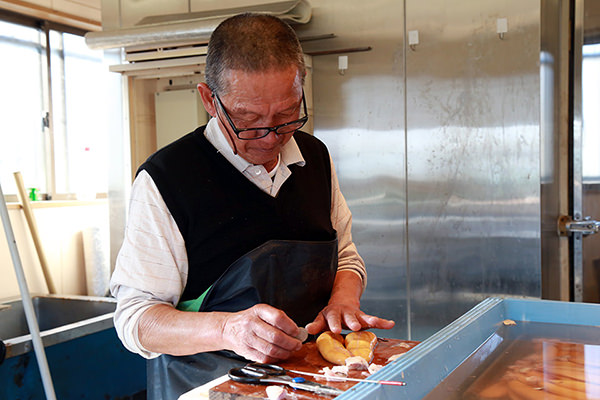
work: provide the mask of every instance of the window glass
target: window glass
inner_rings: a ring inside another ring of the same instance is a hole
[[[83,36],[49,30],[50,63],[47,59],[45,30],[4,21],[0,21],[0,50],[3,60],[11,60],[0,64],[0,83],[4,89],[0,99],[0,181],[4,193],[8,195],[17,193],[13,172],[21,170],[26,188],[37,188],[40,193],[48,193],[55,199],[73,198],[88,199],[95,198],[97,193],[106,193],[108,189],[108,155],[109,127],[119,126],[123,117],[121,112],[114,112],[122,107],[121,75],[109,72],[109,65],[119,63],[120,53],[88,49]]]
[[[600,157],[598,156],[600,148],[600,44],[583,45],[582,87],[583,127],[582,150],[582,157],[583,179],[585,183],[600,183]]]
[[[57,158],[56,162],[57,174],[56,179],[57,193],[75,193],[82,197],[88,197],[95,193],[107,191],[107,182],[108,160],[107,153],[108,131],[111,115],[109,111],[112,102],[120,102],[120,93],[111,93],[107,92],[111,79],[119,78],[118,74],[113,74],[108,71],[108,64],[102,51],[91,50],[86,46],[84,38],[80,36],[52,31],[51,36],[52,62],[52,76],[64,76],[61,80],[54,79],[52,87],[55,122],[54,130]]]
[[[45,113],[43,89],[45,73],[43,67],[45,41],[43,33],[37,29],[0,21],[0,53],[3,61],[0,65],[0,86],[2,90],[0,101],[0,181],[4,194],[17,192],[13,174],[16,170],[22,172],[26,187],[35,187],[42,191],[47,191],[46,180],[45,134],[42,121]]]

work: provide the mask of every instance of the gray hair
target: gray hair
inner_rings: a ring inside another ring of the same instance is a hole
[[[237,70],[245,72],[261,72],[286,69],[292,66],[296,66],[303,84],[305,73],[305,67],[302,49],[295,32],[288,24],[276,17],[267,14],[243,13],[229,18],[222,22],[213,32],[208,45],[205,74],[208,87],[215,93],[225,93],[227,89],[226,72],[233,70]]]

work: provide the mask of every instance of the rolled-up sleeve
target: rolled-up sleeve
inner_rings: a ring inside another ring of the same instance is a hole
[[[117,307],[114,318],[115,328],[120,339],[127,349],[146,358],[154,358],[161,354],[149,352],[139,343],[138,328],[140,317],[149,308],[157,304],[166,304],[174,307],[178,302],[187,280],[188,263],[184,240],[176,224],[152,179],[145,171],[140,171],[132,186],[128,218],[123,243],[117,258],[115,270],[111,278],[110,287],[111,293],[117,300]]]

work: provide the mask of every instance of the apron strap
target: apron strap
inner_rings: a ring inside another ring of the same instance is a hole
[[[198,298],[181,302],[175,307],[181,311],[197,312],[199,311],[206,296],[212,287],[212,284],[206,291],[201,294]]]

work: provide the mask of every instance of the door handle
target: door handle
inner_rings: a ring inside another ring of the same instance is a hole
[[[571,216],[566,216],[564,215],[559,217],[558,222],[558,232],[560,236],[570,236],[574,233],[579,233],[583,235],[581,236],[586,236],[600,232],[600,221],[592,220],[591,217],[586,217],[582,220],[573,220]]]

